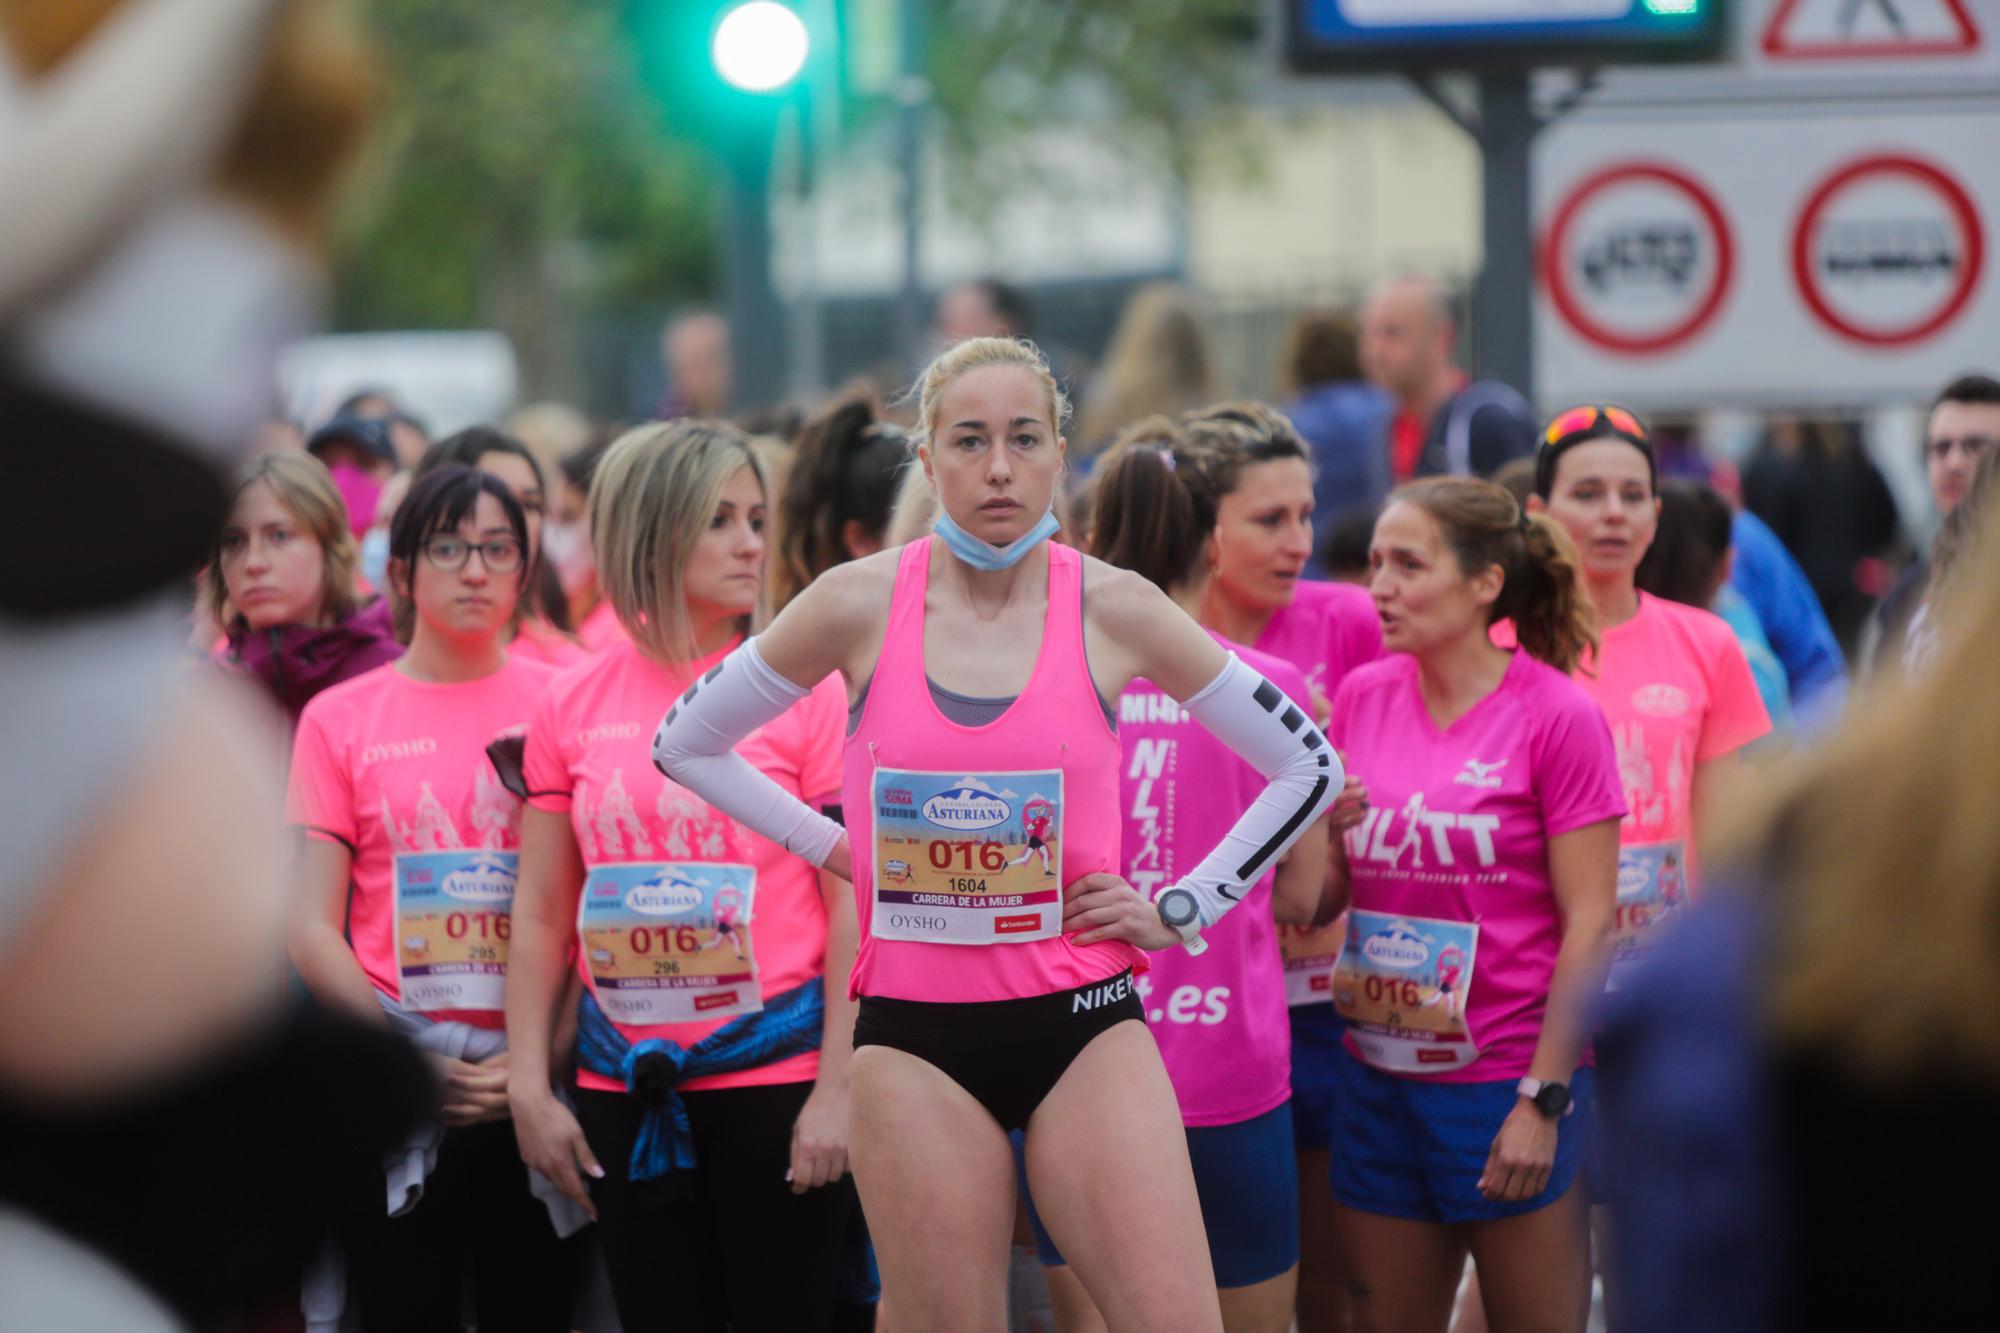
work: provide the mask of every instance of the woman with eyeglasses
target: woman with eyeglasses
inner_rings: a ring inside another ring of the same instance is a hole
[[[543,467],[526,445],[511,435],[490,426],[474,426],[434,443],[425,451],[414,472],[418,478],[446,464],[459,464],[492,474],[506,483],[520,502],[526,516],[528,575],[518,623],[507,646],[510,654],[562,668],[587,660],[590,654],[572,634],[564,591],[555,570],[543,557],[543,533],[549,501]]]
[[[368,1330],[456,1328],[468,1279],[481,1328],[566,1330],[573,1296],[573,1264],[545,1205],[532,1196],[509,1119],[503,1012],[522,804],[502,786],[486,754],[488,743],[523,726],[554,670],[505,652],[527,580],[528,527],[520,502],[498,477],[448,464],[417,479],[394,517],[388,575],[394,597],[414,623],[404,657],[319,695],[301,718],[287,800],[287,820],[303,832],[289,951],[301,977],[321,1003],[407,1033],[428,1053],[441,1088],[443,1126],[420,1137],[389,1168],[380,1204],[346,1253],[350,1297]]]

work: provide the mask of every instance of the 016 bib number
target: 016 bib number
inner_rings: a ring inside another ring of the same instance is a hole
[[[1651,934],[1664,919],[1689,903],[1688,874],[1684,843],[1674,842],[1621,846],[1613,936],[1613,963],[1607,986],[1616,989],[1621,974],[1652,951]]]
[[[502,1011],[517,865],[516,853],[477,849],[398,854],[394,859],[396,953],[401,1005],[414,1012],[449,1010]]]
[[[1334,974],[1333,986],[1335,1007],[1350,1024],[1354,1047],[1369,1065],[1392,1072],[1435,1072],[1469,1065],[1479,1054],[1466,1022],[1466,1009],[1474,977],[1479,927],[1474,923],[1400,916],[1356,909],[1349,912],[1347,937]]]
[[[883,768],[875,770],[872,786],[875,867],[870,931],[876,939],[958,944],[1020,943],[1053,938],[1060,933],[1063,831],[1062,771],[1058,770],[953,774]]]
[[[751,924],[756,882],[754,867],[733,864],[634,862],[592,866],[579,901],[578,926],[585,966],[602,1010],[616,1022],[639,1026],[733,1017],[763,1009]]]

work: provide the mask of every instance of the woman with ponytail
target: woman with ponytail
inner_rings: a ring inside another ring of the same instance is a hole
[[[900,429],[878,420],[872,403],[864,398],[849,398],[807,423],[802,431],[780,504],[777,528],[777,559],[772,572],[774,610],[782,607],[829,568],[883,550],[909,447]]]
[[[1739,749],[1772,729],[1746,658],[1727,622],[1707,610],[1655,597],[1637,588],[1638,569],[1659,530],[1661,503],[1650,436],[1636,415],[1616,406],[1583,406],[1560,413],[1547,426],[1535,459],[1535,482],[1528,509],[1558,522],[1574,542],[1602,638],[1575,674],[1578,685],[1600,705],[1612,728],[1620,758],[1628,812],[1621,829],[1620,874],[1610,986],[1616,989],[1621,973],[1649,950],[1662,919],[1689,902],[1698,878],[1692,856],[1698,810],[1736,764]]]
[[[1391,657],[1351,672],[1334,695],[1328,734],[1369,789],[1372,809],[1347,838],[1335,872],[1350,906],[1349,933],[1333,978],[1334,1004],[1351,1026],[1337,1066],[1333,1103],[1332,1182],[1342,1260],[1351,1276],[1356,1326],[1444,1332],[1468,1248],[1479,1269],[1492,1326],[1583,1330],[1589,1305],[1588,1205],[1578,1177],[1593,1104],[1586,1013],[1603,974],[1614,910],[1619,820],[1625,810],[1615,751],[1602,711],[1568,674],[1595,642],[1594,615],[1570,536],[1548,516],[1531,516],[1499,485],[1465,478],[1432,478],[1396,491],[1374,529],[1370,586]],[[1490,631],[1503,618],[1515,624],[1520,648],[1496,647]]]

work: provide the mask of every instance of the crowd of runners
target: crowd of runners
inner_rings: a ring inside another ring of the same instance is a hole
[[[1513,392],[1456,374],[1434,287],[1398,279],[1371,296],[1357,338],[1386,410],[1373,456],[1330,443],[1328,402],[1185,401],[1076,439],[1064,382],[991,303],[896,396],[844,395],[789,431],[685,411],[562,446],[495,422],[436,439],[380,395],[360,395],[290,448],[255,454],[204,501],[232,422],[135,415],[118,366],[85,387],[32,355],[119,305],[50,306],[0,269],[0,311],[23,349],[0,377],[7,418],[52,455],[74,446],[95,472],[34,471],[34,501],[72,525],[6,572],[0,628],[10,862],[0,884],[0,1219],[19,1292],[83,1271],[81,1327],[559,1330],[1001,1329],[1018,1249],[1033,1247],[1059,1330],[1579,1330],[1604,1292],[1613,1329],[1815,1326],[1841,1279],[1798,1276],[1801,1256],[1946,1270],[1972,1231],[1862,1246],[1835,1218],[1897,1219],[1892,1187],[1940,1195],[1993,1107],[1993,778],[2000,581],[1988,537],[2000,448],[2000,382],[1969,374],[1931,405],[1924,455],[1946,524],[1927,562],[1889,600],[1879,705],[1842,720],[1840,649],[1782,546],[1714,487],[1671,476],[1649,422],[1616,403],[1577,404],[1538,422]],[[185,246],[229,245],[224,222],[181,219],[132,262],[171,287]],[[240,52],[193,53],[169,105]],[[1866,1141],[1896,1113],[1919,1167]],[[265,749],[283,751],[281,811]]]

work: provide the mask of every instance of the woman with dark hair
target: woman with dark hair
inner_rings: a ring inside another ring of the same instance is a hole
[[[908,458],[907,440],[898,428],[877,419],[873,405],[857,397],[841,403],[806,424],[800,436],[779,507],[777,560],[772,570],[774,611],[781,608],[828,568],[883,549],[901,472]]]
[[[227,635],[216,659],[258,679],[295,725],[306,703],[322,690],[387,663],[401,654],[388,604],[381,598],[362,598],[356,591],[356,547],[344,505],[327,469],[315,459],[299,454],[268,454],[250,460],[240,470],[202,582],[206,600]]]
[[[491,426],[472,426],[428,447],[414,470],[418,478],[445,464],[461,464],[499,477],[519,499],[526,518],[528,574],[517,623],[508,644],[510,653],[560,668],[587,659],[588,653],[572,636],[569,612],[555,569],[542,558],[542,538],[548,501],[545,478],[540,464],[524,443]]]
[[[1658,531],[1635,575],[1638,590],[1669,601],[1712,611],[1727,623],[1735,635],[1775,730],[1788,730],[1791,717],[1789,682],[1755,611],[1730,582],[1734,566],[1734,513],[1728,501],[1708,483],[1672,478],[1661,485]]]
[[[471,1282],[480,1328],[567,1330],[574,1270],[548,1209],[531,1194],[509,1119],[503,1010],[522,804],[495,776],[485,748],[503,733],[522,727],[554,671],[544,664],[508,654],[504,644],[526,584],[528,529],[521,503],[498,477],[446,463],[418,479],[394,517],[389,580],[414,629],[404,657],[317,696],[302,716],[287,798],[287,820],[303,834],[290,938],[290,958],[321,1004],[405,1032],[428,1054],[441,1090],[443,1127],[431,1126],[387,1167],[387,1200],[349,1242],[346,1265],[353,1301],[370,1330],[456,1328],[465,1284]]]
[[[1396,491],[1375,528],[1371,590],[1392,656],[1351,673],[1335,694],[1328,734],[1367,783],[1373,808],[1336,858],[1336,880],[1352,894],[1346,942],[1333,977],[1334,1003],[1350,1026],[1334,1070],[1332,1179],[1341,1252],[1352,1286],[1357,1327],[1443,1332],[1470,1249],[1493,1327],[1583,1330],[1589,1302],[1588,1204],[1579,1176],[1592,1113],[1586,1012],[1599,986],[1616,899],[1618,821],[1624,810],[1616,752],[1601,710],[1567,675],[1595,641],[1594,616],[1570,537],[1546,516],[1530,516],[1497,484],[1458,477],[1422,480]],[[1490,629],[1511,619],[1521,647],[1496,647]]]
[[[1382,628],[1368,594],[1359,587],[1307,578],[1316,505],[1310,450],[1286,417],[1261,403],[1245,402],[1213,406],[1186,418],[1185,433],[1213,454],[1218,516],[1203,553],[1209,571],[1200,618],[1203,627],[1233,642],[1247,643],[1296,667],[1306,677],[1314,719],[1324,721],[1330,697],[1348,673],[1382,654]],[[1344,926],[1337,920],[1316,928],[1288,927],[1281,935],[1291,999],[1293,1124],[1300,1190],[1302,1242],[1297,1311],[1303,1333],[1344,1328],[1348,1322],[1346,1287],[1334,1264],[1332,1197],[1328,1190],[1333,1063],[1343,1031],[1327,985]]]
[[[1738,763],[1737,751],[1769,732],[1770,723],[1741,650],[1728,626],[1704,609],[1652,596],[1638,587],[1637,572],[1659,529],[1661,506],[1650,434],[1637,416],[1616,405],[1585,405],[1560,413],[1547,426],[1535,458],[1535,490],[1527,508],[1560,522],[1581,553],[1581,567],[1601,636],[1576,681],[1603,709],[1619,747],[1628,814],[1621,830],[1621,866],[1611,985],[1651,947],[1647,935],[1698,893],[1700,878],[1694,844],[1704,805]]]

